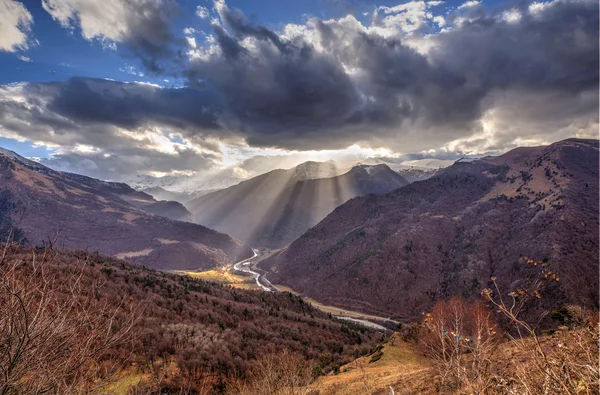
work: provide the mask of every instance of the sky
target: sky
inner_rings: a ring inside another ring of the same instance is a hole
[[[569,137],[598,138],[598,0],[559,0],[538,2],[485,0],[452,1],[270,0],[245,1],[165,0],[0,0],[0,145],[54,168],[112,180],[127,180],[140,175],[215,175],[226,171],[242,178],[309,160],[358,161],[368,157],[390,157],[410,161],[428,158],[447,159],[500,153],[519,146],[548,144]]]

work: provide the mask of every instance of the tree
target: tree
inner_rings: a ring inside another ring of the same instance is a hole
[[[426,352],[432,359],[437,370],[442,392],[466,389],[471,393],[482,394],[487,393],[497,378],[496,370],[497,364],[493,357],[499,343],[496,334],[496,325],[492,318],[492,314],[481,301],[469,302],[459,298],[454,298],[447,301],[438,301],[430,313],[425,315],[423,329],[420,336],[420,342]]]
[[[84,274],[88,268],[86,261],[78,261],[69,266],[72,275],[58,278],[54,272],[53,260],[56,258],[51,248],[34,249],[28,254],[20,253],[20,247],[9,243],[4,245],[0,253],[0,394],[27,393],[75,393],[104,385],[121,366],[127,358],[127,346],[131,344],[136,316],[135,309],[122,299],[116,307],[98,293],[99,280],[84,283]]]
[[[230,380],[227,385],[227,390],[229,394],[244,395],[303,395],[310,394],[309,385],[313,380],[316,366],[314,362],[305,360],[300,356],[286,350],[279,354],[270,354],[260,358],[256,362],[247,379],[243,379],[235,378]]]

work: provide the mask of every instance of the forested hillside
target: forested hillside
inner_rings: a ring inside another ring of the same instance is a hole
[[[323,302],[409,319],[417,317],[432,306],[436,300],[456,296],[473,297],[489,285],[490,278],[496,276],[504,288],[529,278],[531,269],[523,261],[523,256],[543,261],[547,269],[560,277],[560,283],[546,301],[548,309],[570,302],[589,307],[598,307],[598,157],[598,140],[569,139],[546,147],[520,148],[502,155],[465,163],[459,162],[427,180],[414,183],[387,194],[355,198],[340,207],[280,253],[262,263],[263,268],[272,270],[269,280],[291,286],[294,290]]]
[[[90,249],[160,269],[188,269],[211,268],[234,262],[251,254],[251,250],[240,242],[226,235],[196,224],[172,219],[189,219],[190,214],[181,204],[174,202],[156,202],[151,196],[133,189],[123,183],[107,182],[76,174],[56,171],[8,151],[1,151],[0,156],[0,232],[5,234],[10,229],[17,229],[20,241],[36,245],[57,243],[56,247]]]
[[[33,393],[45,390],[54,393],[75,393],[96,388],[127,376],[139,382],[140,393],[180,393],[212,393],[226,390],[226,383],[233,378],[244,379],[260,357],[284,352],[315,364],[316,370],[311,375],[325,373],[368,351],[376,339],[381,341],[381,336],[351,324],[332,320],[293,294],[245,291],[178,275],[155,271],[85,251],[57,251],[46,248],[28,248],[13,245],[0,248],[0,325],[0,365],[4,373],[0,379],[0,390],[4,393]]]

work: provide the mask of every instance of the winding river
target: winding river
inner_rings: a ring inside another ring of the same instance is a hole
[[[260,250],[253,248],[253,256],[238,262],[233,265],[234,270],[252,275],[257,285],[263,290],[269,292],[278,292],[279,290],[265,277],[265,273],[260,273],[254,270],[261,270],[256,268],[252,265],[260,256]],[[385,331],[388,329],[383,326],[370,321],[341,315],[334,315],[335,318],[352,322],[373,329],[381,331]],[[383,317],[381,321],[386,321]]]

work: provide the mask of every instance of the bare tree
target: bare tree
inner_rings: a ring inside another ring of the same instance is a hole
[[[86,275],[89,268],[84,260],[58,268],[55,261],[57,257],[51,248],[33,249],[22,252],[17,244],[5,244],[0,254],[0,394],[24,393],[31,394],[56,393],[78,393],[102,386],[114,373],[122,368],[122,364],[128,357],[126,350],[132,342],[133,329],[136,322],[135,310],[125,299],[116,304],[102,297],[100,289],[102,285],[96,277]],[[69,271],[68,275],[56,275],[61,271]]]
[[[496,333],[496,325],[491,317],[491,312],[480,302],[467,302],[457,297],[448,301],[441,301],[436,304],[431,312],[425,315],[424,328],[419,341],[433,361],[442,391],[464,391],[470,393],[480,394],[489,393],[491,387],[497,381],[495,354],[498,344]]]
[[[311,390],[308,385],[314,380],[315,364],[285,350],[281,353],[276,355],[271,354],[258,359],[257,363],[251,371],[249,377],[245,379],[235,378],[230,380],[227,385],[228,393],[239,395],[302,395],[309,394]]]
[[[519,313],[522,307],[533,300],[541,298],[542,281],[536,281],[527,289],[520,289],[509,293],[507,298],[503,297],[495,278],[492,278],[493,289],[485,289],[481,294],[515,327],[514,334],[507,333],[515,349],[515,356],[520,357],[522,363],[514,364],[512,371],[504,372],[507,377],[513,374],[515,386],[521,394],[596,394],[600,393],[599,352],[598,338],[599,334],[597,314],[590,314],[578,307],[570,307],[571,315],[574,316],[572,329],[558,331],[552,338],[540,337],[535,327],[520,317]],[[549,270],[543,269],[544,279],[558,282],[559,278]]]

